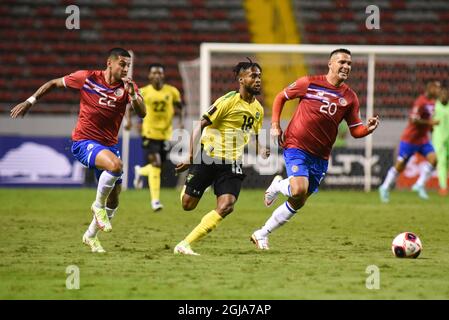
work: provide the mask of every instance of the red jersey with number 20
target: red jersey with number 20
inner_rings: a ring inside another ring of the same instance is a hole
[[[405,128],[401,137],[401,141],[416,145],[428,143],[429,141],[429,133],[432,127],[428,125],[419,125],[409,121],[407,127]],[[409,116],[410,120],[417,119],[427,120],[431,119],[434,112],[435,106],[435,100],[427,98],[425,95],[420,95],[415,101]]]
[[[126,106],[130,100],[130,96],[124,87],[124,83],[120,82],[115,85],[108,85],[101,70],[80,70],[63,77],[63,81],[66,88],[80,89],[80,109],[78,121],[75,128],[72,133],[72,141],[89,140],[95,140],[106,146],[114,145],[118,143],[118,135],[121,123],[126,110]],[[139,89],[135,86],[136,93]]]
[[[353,90],[343,83],[339,87],[335,87],[327,81],[325,75],[319,75],[315,76],[306,76],[298,79],[288,87],[284,89],[284,95],[288,100],[297,98],[301,99],[294,115],[285,132],[285,137],[284,148],[299,148],[313,155],[323,159],[328,159],[330,155],[332,147],[336,139],[340,122],[345,119],[349,127],[354,127],[362,124],[359,109],[359,102],[357,96]]]

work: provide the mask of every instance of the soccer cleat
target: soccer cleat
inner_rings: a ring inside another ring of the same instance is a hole
[[[84,244],[88,245],[91,249],[92,252],[97,253],[102,253],[106,252],[102,246],[97,236],[91,238],[84,234],[82,240]]]
[[[201,255],[197,253],[192,250],[189,244],[184,241],[182,241],[176,245],[174,249],[174,254],[177,255],[181,254],[184,255],[192,255],[197,256]]]
[[[279,192],[277,185],[281,180],[283,180],[282,176],[278,175],[276,175],[273,179],[270,185],[266,190],[264,198],[264,202],[267,207],[270,207],[276,200],[278,196]]]
[[[109,220],[106,209],[104,208],[97,208],[94,202],[91,207],[92,212],[95,218],[97,225],[101,230],[105,232],[109,232],[112,231],[112,226]]]
[[[389,201],[389,192],[388,188],[386,188],[382,186],[380,186],[379,189],[378,189],[381,202],[386,203],[390,202]]]
[[[139,165],[135,165],[134,168],[134,176],[133,185],[135,189],[142,189],[143,187],[143,182],[139,173],[139,172],[141,168]]]
[[[159,200],[155,200],[157,201],[152,201],[152,203],[151,203],[153,211],[157,212],[158,211],[162,210],[163,209],[163,205],[161,204]]]
[[[259,234],[259,231],[255,231],[252,235],[250,239],[256,246],[258,249],[263,250],[269,250],[268,237],[264,237]]]
[[[424,187],[425,186],[419,186],[415,184],[412,186],[412,190],[418,193],[419,197],[425,200],[429,199],[429,197]]]
[[[438,194],[441,196],[446,196],[448,195],[448,191],[447,188],[441,188],[438,190]]]

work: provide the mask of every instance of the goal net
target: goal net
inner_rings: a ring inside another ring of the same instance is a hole
[[[261,65],[262,69],[262,94],[257,98],[265,108],[264,134],[262,138],[269,144],[269,131],[272,101],[277,93],[301,76],[311,74],[327,74],[329,53],[337,48],[344,47],[352,52],[352,69],[348,84],[358,95],[361,108],[361,115],[364,122],[372,115],[379,115],[381,124],[374,134],[362,139],[355,139],[351,137],[345,122],[339,127],[339,135],[329,163],[329,169],[323,184],[322,188],[345,188],[370,190],[380,184],[396,157],[396,150],[402,131],[407,123],[409,113],[415,99],[424,92],[425,85],[428,81],[437,80],[442,82],[449,77],[449,47],[375,46],[307,45],[274,45],[252,44],[204,43],[201,47],[201,56],[198,60],[181,62],[179,66],[183,81],[187,116],[195,120],[219,97],[232,90],[238,90],[238,84],[232,72],[232,67],[241,61],[247,61],[247,57]],[[272,178],[273,174],[284,173],[281,150],[277,148],[275,153],[271,144],[273,158],[267,162],[248,165],[244,172],[249,173],[245,183],[249,186],[266,186]],[[422,159],[416,157],[411,160],[406,170],[398,181],[399,187],[407,187],[416,179]],[[287,103],[282,113],[282,126],[284,130],[297,105],[296,100]]]

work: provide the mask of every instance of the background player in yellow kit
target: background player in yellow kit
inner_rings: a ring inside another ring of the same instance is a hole
[[[141,131],[142,139],[142,146],[144,150],[144,159],[149,162],[144,167],[135,166],[134,188],[142,188],[141,176],[147,176],[151,199],[151,204],[153,211],[160,211],[163,207],[160,201],[161,170],[162,164],[165,160],[169,147],[169,140],[171,139],[173,128],[172,124],[173,116],[176,114],[180,116],[181,129],[183,122],[183,112],[180,94],[177,88],[165,83],[164,66],[158,63],[154,63],[149,66],[149,71],[148,78],[150,82],[147,86],[140,89],[146,106],[147,116],[143,119]]]

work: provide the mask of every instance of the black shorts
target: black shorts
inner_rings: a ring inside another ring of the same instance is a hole
[[[213,185],[215,195],[218,197],[224,194],[231,194],[238,198],[241,188],[242,183],[246,175],[242,172],[242,165],[238,163],[210,163],[213,161],[208,161],[204,164],[203,160],[201,164],[192,164],[186,178],[186,188],[185,193],[193,197],[201,198],[205,190],[208,186]]]
[[[160,154],[162,164],[166,159],[167,154],[169,151],[169,145],[168,141],[164,140],[158,140],[142,137],[142,147],[144,150],[144,158],[147,163],[149,154]]]

